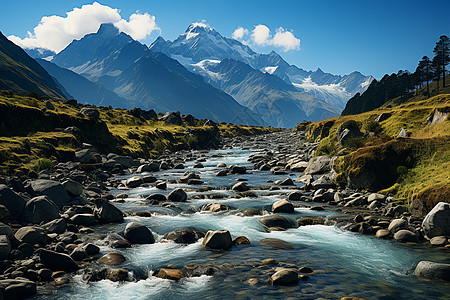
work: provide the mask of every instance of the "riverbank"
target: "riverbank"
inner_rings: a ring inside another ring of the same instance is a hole
[[[391,198],[359,191],[337,189],[330,179],[331,159],[312,157],[318,143],[307,143],[304,133],[287,130],[262,136],[224,138],[222,150],[213,152],[184,150],[149,160],[137,160],[130,157],[108,154],[103,163],[88,166],[71,162],[57,165],[52,172],[40,172],[39,178],[22,182],[16,179],[1,188],[0,203],[4,205],[3,227],[5,233],[1,282],[6,299],[19,295],[28,296],[38,292],[46,297],[109,298],[134,295],[138,292],[163,298],[171,296],[161,290],[168,287],[185,289],[190,285],[200,289],[199,297],[212,292],[211,298],[227,295],[232,296],[293,297],[300,295],[309,299],[351,296],[376,298],[383,294],[407,296],[384,281],[378,282],[387,286],[382,289],[358,288],[359,284],[368,284],[358,276],[368,276],[371,282],[381,275],[394,271],[403,275],[389,275],[389,280],[402,285],[415,284],[421,287],[423,295],[433,290],[437,298],[444,298],[448,284],[419,281],[410,275],[420,257],[437,258],[448,251],[448,239],[438,238],[437,248],[428,248],[429,243],[424,237],[421,219],[410,216],[401,206],[394,205]],[[379,271],[373,271],[372,255],[381,255],[376,251],[386,251]],[[392,237],[408,244],[411,251],[383,239]],[[401,263],[393,265],[389,257],[395,253]],[[330,284],[341,286],[335,290],[322,290]],[[340,276],[346,276],[348,284],[339,283]],[[203,237],[210,230],[214,231],[213,236]],[[363,269],[351,270],[355,263]],[[321,248],[333,241],[332,248]],[[215,288],[226,294],[212,293]],[[345,231],[362,233],[361,237]],[[350,268],[340,265],[342,259]],[[180,291],[179,297],[190,296]],[[376,234],[377,238],[364,236]]]

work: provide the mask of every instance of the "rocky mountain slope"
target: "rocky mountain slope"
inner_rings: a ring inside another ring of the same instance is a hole
[[[61,67],[69,69],[111,90],[128,101],[129,105],[146,109],[154,109],[161,112],[178,110],[185,114],[191,114],[201,118],[206,118],[221,122],[225,121],[240,124],[264,125],[264,121],[256,114],[249,109],[240,105],[229,95],[205,82],[203,78],[188,71],[179,63],[163,54],[151,51],[145,46],[134,40],[129,36],[121,32],[111,24],[103,24],[97,33],[87,35],[81,39],[74,41],[62,51],[55,56],[52,62]],[[104,105],[111,105],[111,103],[104,103]]]
[[[0,32],[0,89],[10,89],[20,93],[36,92],[42,96],[57,97],[64,98],[70,95],[58,85],[48,73],[33,59],[24,51],[13,43],[11,42]]]

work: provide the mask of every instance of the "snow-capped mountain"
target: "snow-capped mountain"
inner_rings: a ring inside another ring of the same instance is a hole
[[[305,92],[325,102],[335,108],[335,113],[338,114],[344,108],[347,101],[358,92],[363,92],[374,78],[371,76],[365,76],[358,72],[354,72],[348,75],[342,76],[325,73],[319,69],[315,71],[307,71],[287,63],[280,55],[273,51],[268,54],[258,54],[249,47],[234,39],[224,37],[214,29],[203,23],[192,23],[185,32],[172,42],[159,37],[150,47],[151,50],[162,52],[183,64],[186,68],[203,76],[210,82],[217,82],[218,76],[209,68],[225,59],[241,61],[262,72],[278,76],[288,84],[293,85],[297,90]],[[242,103],[241,99],[235,97],[238,102]]]
[[[154,109],[159,112],[178,111],[184,114],[191,114],[199,118],[206,118],[221,122],[231,122],[239,124],[265,125],[264,121],[256,114],[246,107],[242,106],[229,95],[204,81],[202,77],[189,71],[179,63],[162,53],[152,51],[146,46],[136,41],[110,24],[102,24],[97,33],[89,34],[79,40],[75,40],[53,58],[52,62],[60,67],[68,69],[85,77],[99,85],[107,88],[128,101],[128,105],[148,109]],[[101,105],[112,105],[104,102]],[[63,72],[55,72],[55,76]]]

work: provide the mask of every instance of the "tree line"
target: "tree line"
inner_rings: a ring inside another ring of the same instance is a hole
[[[431,60],[428,56],[423,56],[419,63],[417,68],[413,74],[405,70],[400,70],[396,73],[390,75],[386,74],[380,81],[373,80],[368,89],[362,94],[358,93],[348,101],[342,115],[356,114],[372,110],[381,106],[385,103],[392,99],[399,97],[404,101],[413,96],[412,91],[418,87],[421,88],[426,84],[427,88],[426,93],[429,98],[431,95],[429,85],[432,81],[437,81],[437,93],[439,93],[439,84],[442,77],[442,87],[446,86],[445,78],[447,65],[450,63],[450,39],[445,35],[441,35],[433,50],[434,56]]]

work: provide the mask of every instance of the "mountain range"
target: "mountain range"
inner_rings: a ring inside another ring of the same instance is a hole
[[[63,96],[71,96],[83,103],[126,108],[139,107],[145,109],[154,109],[160,112],[175,111],[221,122],[255,125],[267,125],[279,127],[292,127],[300,121],[306,120],[315,121],[339,115],[350,97],[366,90],[373,78],[356,72],[343,76],[326,73],[319,69],[315,71],[307,71],[286,62],[280,55],[273,51],[267,54],[256,53],[248,46],[237,40],[224,37],[214,29],[203,23],[193,23],[174,41],[165,40],[160,36],[149,46],[143,45],[118,29],[112,24],[102,24],[96,33],[87,34],[82,38],[71,43],[58,54],[44,49],[27,49],[28,54],[34,57],[53,79]]]

